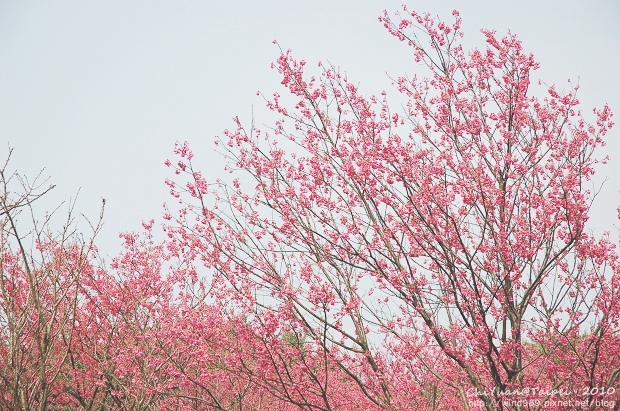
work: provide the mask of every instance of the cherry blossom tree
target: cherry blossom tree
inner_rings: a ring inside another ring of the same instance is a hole
[[[71,207],[64,224],[60,230],[52,230],[50,222],[52,215],[46,215],[41,223],[36,217],[31,204],[53,188],[41,181],[40,175],[32,181],[17,173],[9,171],[10,154],[0,172],[1,195],[0,224],[0,408],[15,410],[45,410],[63,396],[65,368],[77,330],[77,311],[79,304],[79,288],[83,277],[91,271],[91,254],[94,250],[93,238],[99,230],[100,224],[92,225],[93,237],[87,241],[76,233]]]
[[[596,194],[592,181],[596,166],[608,160],[596,154],[613,124],[608,106],[586,114],[579,109],[578,85],[569,84],[567,92],[534,80],[538,64],[512,33],[502,37],[483,29],[485,47],[466,51],[461,44],[461,19],[456,11],[450,24],[404,9],[401,14],[381,16],[380,22],[409,49],[414,66],[427,71],[393,78],[394,94],[368,95],[336,67],[319,64],[314,75],[286,49],[273,65],[286,92],[264,98],[277,119],[271,127],[244,127],[241,119],[216,142],[229,160],[230,182],[205,179],[187,143],[177,144],[174,161],[166,161],[176,175],[167,183],[177,203],[165,208],[164,241],[156,240],[155,221],[143,222],[143,232],[121,234],[122,252],[107,263],[98,253],[93,240],[101,227],[102,214],[86,240],[77,231],[72,207],[61,229],[53,229],[53,217],[37,218],[32,203],[52,188],[9,171],[8,162],[0,171],[0,408],[20,410],[322,410],[484,410],[620,409],[620,264],[610,233],[595,237],[587,228],[589,210]]]
[[[336,67],[319,64],[318,75],[307,74],[307,64],[283,50],[274,66],[288,95],[273,94],[265,103],[279,117],[271,128],[244,127],[241,120],[218,141],[228,159],[233,182],[209,181],[199,172],[187,143],[176,146],[177,160],[166,162],[179,176],[167,183],[182,207],[166,213],[172,253],[208,271],[201,286],[209,289],[213,300],[244,319],[265,347],[252,351],[257,368],[241,366],[248,379],[260,375],[259,385],[301,409],[341,409],[354,398],[369,409],[551,409],[558,399],[580,400],[587,409],[601,409],[603,399],[620,404],[618,333],[620,273],[613,242],[606,235],[596,238],[585,229],[594,193],[591,185],[596,165],[607,160],[594,155],[612,125],[610,108],[604,106],[589,117],[580,110],[576,85],[569,83],[567,92],[535,81],[534,72],[540,66],[513,33],[500,38],[493,31],[483,30],[486,47],[467,51],[461,45],[461,20],[457,11],[451,24],[406,9],[392,18],[387,12],[379,19],[390,33],[409,48],[413,61],[427,72],[393,79],[402,107],[388,104],[388,94],[366,95]],[[292,339],[296,354],[282,351],[282,340]]]

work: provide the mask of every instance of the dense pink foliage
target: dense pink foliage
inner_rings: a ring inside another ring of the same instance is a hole
[[[4,172],[0,314],[0,408],[22,410],[46,409],[203,410],[308,410],[619,409],[620,400],[620,264],[609,234],[596,238],[585,229],[594,194],[588,190],[597,163],[606,161],[593,155],[612,125],[609,107],[594,111],[592,125],[579,109],[576,85],[565,92],[532,81],[538,64],[512,33],[500,39],[491,31],[483,31],[487,47],[467,52],[462,47],[459,14],[451,25],[405,9],[395,19],[384,13],[380,20],[391,34],[409,46],[416,66],[428,69],[426,75],[394,78],[399,105],[388,105],[388,93],[369,97],[335,67],[319,65],[317,77],[306,73],[307,65],[284,50],[274,64],[288,95],[275,94],[265,100],[278,119],[268,131],[244,127],[239,119],[218,143],[230,161],[231,183],[207,180],[197,168],[188,144],[177,144],[176,160],[165,162],[176,174],[167,183],[176,202],[164,211],[166,241],[153,240],[153,222],[144,223],[144,234],[123,234],[124,251],[107,266],[99,261],[95,246],[66,229],[57,237],[35,227],[35,252],[26,251],[17,223],[18,206],[29,205],[32,191],[13,200]]]

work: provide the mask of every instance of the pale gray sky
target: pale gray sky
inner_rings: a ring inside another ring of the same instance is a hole
[[[402,1],[280,1],[108,1],[0,2],[0,157],[5,158],[8,144],[15,148],[13,166],[31,176],[43,167],[57,187],[39,208],[41,212],[81,191],[77,209],[94,218],[102,197],[107,199],[106,226],[99,239],[105,253],[116,254],[118,232],[139,229],[141,221],[159,217],[169,196],[164,181],[170,172],[162,163],[172,156],[174,140],[189,140],[210,181],[222,173],[223,163],[213,149],[212,138],[233,125],[231,118],[237,114],[249,124],[253,104],[257,122],[270,122],[257,91],[269,94],[280,89],[278,74],[268,67],[279,54],[274,39],[308,62],[328,61],[345,69],[366,95],[392,90],[386,72],[395,76],[412,69],[408,49],[385,31],[377,18],[384,8],[395,12]],[[616,0],[572,1],[418,1],[408,2],[410,8],[430,12],[449,21],[452,8],[460,9],[468,46],[484,46],[480,28],[516,32],[543,67],[534,76],[563,87],[569,78],[581,80],[580,98],[586,111],[607,101],[620,117],[620,23],[620,5]],[[593,225],[597,230],[612,229],[617,220],[615,209],[620,203],[620,157],[620,125],[610,133],[605,151],[613,158],[610,165],[600,170],[598,181],[608,179],[594,209]]]

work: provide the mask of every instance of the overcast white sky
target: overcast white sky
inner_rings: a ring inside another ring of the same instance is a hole
[[[189,140],[204,172],[212,180],[222,173],[223,163],[212,147],[213,137],[234,126],[230,118],[237,115],[249,122],[254,104],[257,123],[271,121],[257,108],[264,106],[256,91],[268,94],[279,90],[279,75],[268,67],[279,54],[271,40],[277,39],[284,48],[292,48],[296,56],[313,63],[321,59],[342,67],[367,95],[392,90],[386,73],[396,76],[412,68],[408,49],[387,33],[377,19],[383,9],[398,10],[402,1],[335,0],[283,1],[56,1],[52,2],[0,1],[0,158],[5,159],[8,144],[15,149],[12,165],[24,174],[33,175],[43,168],[57,188],[38,208],[41,212],[81,191],[76,209],[95,218],[102,197],[107,199],[106,225],[99,240],[104,252],[114,255],[120,243],[117,233],[140,228],[140,221],[161,216],[163,202],[170,200],[164,180],[170,173],[162,162],[171,156],[175,140]],[[620,3],[614,0],[572,1],[432,1],[409,1],[409,8],[429,12],[449,20],[451,9],[461,10],[467,45],[484,46],[480,28],[516,32],[543,67],[534,76],[563,87],[569,78],[581,80],[580,99],[586,111],[607,101],[620,117],[620,23]],[[610,165],[600,170],[598,181],[608,179],[594,209],[593,225],[597,230],[612,229],[617,220],[615,209],[620,203],[620,157],[620,125],[610,133],[605,151],[613,158]]]

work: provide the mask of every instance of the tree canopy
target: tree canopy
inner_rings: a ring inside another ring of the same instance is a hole
[[[613,121],[607,105],[586,116],[580,108],[575,84],[565,92],[532,80],[538,64],[513,33],[502,37],[484,29],[485,47],[464,50],[459,13],[448,23],[405,9],[399,15],[382,14],[380,21],[395,38],[407,45],[413,62],[426,68],[426,75],[393,78],[395,97],[386,92],[369,96],[336,67],[320,63],[315,71],[284,49],[274,64],[286,93],[264,97],[278,120],[262,129],[239,119],[216,142],[228,160],[232,181],[208,180],[187,143],[176,144],[168,186],[175,201],[165,208],[162,225],[167,238],[158,242],[153,235],[155,221],[144,222],[144,233],[121,233],[125,250],[108,264],[102,263],[94,241],[77,234],[71,215],[63,229],[56,230],[31,214],[32,202],[48,189],[3,168],[0,319],[0,406],[7,409],[256,410],[307,410],[618,409],[620,405],[620,268],[614,242],[608,234],[596,237],[585,228],[595,192],[588,188],[597,164],[608,160],[598,152]],[[93,239],[101,223],[92,223]]]

